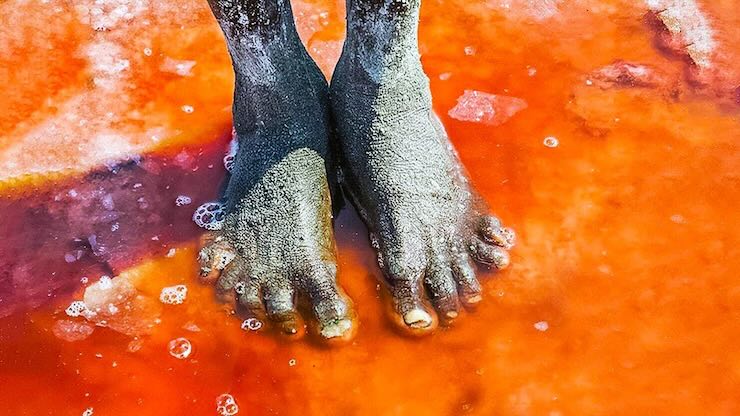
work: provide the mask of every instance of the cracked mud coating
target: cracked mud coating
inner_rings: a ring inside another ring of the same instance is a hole
[[[392,315],[398,324],[417,333],[429,332],[441,321],[446,324],[458,317],[461,306],[473,306],[481,300],[481,287],[475,275],[474,261],[497,268],[507,267],[515,235],[490,214],[487,206],[472,188],[439,119],[432,110],[429,82],[421,67],[417,45],[419,0],[349,0],[347,6],[348,35],[330,88],[303,47],[296,32],[288,0],[235,1],[213,0],[208,1],[225,35],[236,76],[233,112],[235,129],[239,144],[226,194],[226,215],[222,229],[206,236],[200,256],[201,273],[206,281],[215,281],[218,292],[268,320],[290,335],[300,332],[303,322],[296,305],[297,299],[306,299],[318,323],[318,331],[323,338],[350,338],[356,329],[351,303],[336,282],[337,265],[331,220],[335,165],[341,165],[344,188],[366,223],[378,260],[392,296]],[[329,119],[332,111],[338,137],[333,137]]]

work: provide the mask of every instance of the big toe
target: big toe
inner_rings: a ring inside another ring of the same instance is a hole
[[[318,325],[317,331],[322,338],[333,341],[348,340],[354,336],[357,325],[351,301],[337,284],[335,275],[336,266],[321,265],[311,269],[304,278],[304,290],[308,296]]]

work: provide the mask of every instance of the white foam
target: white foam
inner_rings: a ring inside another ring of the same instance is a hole
[[[184,303],[187,296],[187,286],[183,285],[174,285],[176,286],[165,287],[161,290],[160,294],[159,299],[162,303],[172,305],[178,305]]]
[[[188,196],[184,195],[180,195],[176,198],[175,202],[176,206],[183,206],[188,205],[192,203],[192,199]]]
[[[249,318],[245,320],[244,320],[241,325],[241,329],[251,331],[256,331],[260,329],[263,325],[263,323],[259,320],[255,318]]]
[[[65,310],[66,314],[71,317],[77,317],[82,316],[87,309],[87,307],[83,300],[81,301],[73,301]]]
[[[193,215],[193,221],[200,227],[210,230],[219,230],[222,228],[225,217],[225,205],[219,202],[207,202],[197,208]]]

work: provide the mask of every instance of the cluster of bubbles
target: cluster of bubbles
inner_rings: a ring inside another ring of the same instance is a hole
[[[239,408],[234,398],[231,394],[222,394],[216,398],[216,402],[217,410],[218,414],[222,416],[232,416],[238,413]]]
[[[192,346],[189,340],[185,338],[178,338],[171,340],[168,344],[168,350],[170,355],[178,359],[185,359],[189,357],[192,351]]]
[[[187,296],[187,286],[183,285],[176,285],[174,286],[164,287],[160,293],[159,299],[162,303],[172,305],[177,305],[182,304],[185,300]]]
[[[232,140],[230,141],[228,149],[223,161],[225,169],[229,172],[232,172],[233,166],[238,149],[238,141],[236,137],[236,132],[232,129]]]
[[[193,216],[193,221],[200,227],[209,230],[219,230],[222,228],[225,217],[225,207],[223,203],[217,202],[207,202],[197,208]]]
[[[261,321],[255,318],[249,318],[245,320],[244,320],[241,325],[241,329],[251,331],[256,331],[262,328],[263,324]]]
[[[222,228],[225,215],[225,205],[220,202],[206,202],[197,208],[193,215],[193,220],[199,227],[214,231]],[[235,129],[232,129],[232,138],[228,147],[227,152],[223,159],[223,163],[225,168],[228,172],[232,171],[235,161],[236,155],[238,151],[238,142]],[[189,197],[183,196],[179,196],[175,204],[179,206],[191,204],[192,200]],[[180,203],[180,198],[187,198],[187,203]]]
[[[65,312],[68,316],[73,317],[77,317],[82,316],[88,311],[86,304],[82,301],[74,301],[66,308]]]
[[[183,206],[188,205],[192,203],[192,199],[188,196],[184,195],[180,195],[176,198],[175,202],[176,206]]]

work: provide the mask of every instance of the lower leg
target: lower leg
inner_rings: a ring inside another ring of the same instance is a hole
[[[362,214],[378,252],[379,264],[389,284],[396,316],[403,325],[418,330],[433,329],[435,320],[427,302],[431,303],[441,320],[450,321],[457,317],[460,304],[471,306],[481,299],[481,291],[471,260],[499,268],[508,265],[507,249],[513,244],[513,234],[488,213],[487,205],[472,188],[441,123],[432,110],[429,83],[422,69],[417,46],[417,35],[420,0],[348,0],[348,33],[343,52],[333,77],[330,96],[341,144],[345,176],[349,185],[349,193]]]
[[[209,0],[226,38],[236,77],[233,112],[239,147],[226,193],[227,211],[223,229],[208,237],[200,256],[202,274],[209,280],[216,281],[216,289],[227,298],[233,298],[252,313],[266,318],[288,334],[298,333],[301,326],[296,304],[297,295],[307,300],[317,318],[320,334],[326,338],[347,338],[352,332],[350,303],[336,283],[336,260],[331,225],[331,200],[327,169],[330,164],[329,143],[329,114],[326,82],[298,39],[288,0]]]

